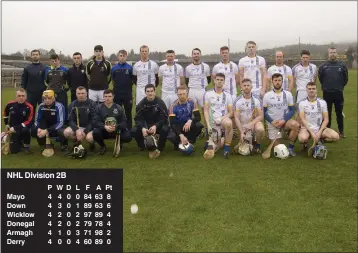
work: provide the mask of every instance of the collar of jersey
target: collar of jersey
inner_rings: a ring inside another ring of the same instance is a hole
[[[54,66],[50,65],[51,69],[59,69],[63,66],[61,64],[58,68],[52,67]]]
[[[307,97],[307,100],[311,103],[315,103],[317,100],[317,95],[313,101],[310,101],[309,97]]]
[[[302,65],[304,64],[300,61],[299,64],[303,67],[306,67]],[[307,67],[309,67],[310,66],[310,62],[308,62],[308,66]]]
[[[277,91],[274,89],[273,90],[274,93],[279,94],[283,91],[282,87],[281,90]]]
[[[219,93],[217,92],[215,88],[213,88],[213,89],[215,93],[220,95],[221,94],[224,92],[223,90]]]
[[[199,64],[195,64],[194,62],[191,64],[195,65],[199,65],[203,63],[202,62],[201,60]]]

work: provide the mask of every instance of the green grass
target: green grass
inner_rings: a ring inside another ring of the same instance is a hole
[[[79,161],[64,157],[58,153],[48,160],[40,155],[36,140],[32,140],[33,156],[27,156],[23,154],[2,156],[2,167],[15,168],[124,168],[124,251],[159,251],[163,252],[178,251],[214,252],[219,251],[250,252],[357,252],[357,75],[357,71],[350,71],[349,82],[345,91],[345,133],[347,137],[338,142],[328,144],[328,159],[323,161],[315,160],[300,152],[301,145],[296,145],[297,157],[284,160],[269,159],[265,160],[258,156],[249,157],[231,156],[229,160],[223,160],[222,151],[212,160],[206,162],[202,157],[203,140],[197,144],[195,153],[188,158],[172,150],[172,145],[168,142],[166,148],[158,160],[149,160],[147,152],[139,152],[133,139],[118,159],[112,158],[110,152],[104,158],[92,155],[85,160]],[[2,106],[10,99],[14,97],[14,89],[2,89]],[[139,206],[139,212],[135,215],[130,214],[130,206],[133,202]],[[332,127],[337,130],[335,119]],[[112,149],[112,141],[108,146]]]

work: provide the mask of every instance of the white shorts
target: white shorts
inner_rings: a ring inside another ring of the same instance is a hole
[[[297,103],[306,98],[307,98],[308,95],[306,90],[299,90],[297,91],[296,92],[296,97],[295,102]]]
[[[173,102],[178,99],[177,93],[176,95],[174,92],[174,94],[162,92],[162,93],[161,97],[165,104],[168,110],[169,110],[170,107]]]
[[[279,129],[275,127],[270,125],[269,123],[268,126],[268,134],[269,140],[272,140],[276,138],[277,135],[277,139],[278,139],[282,138],[283,134],[282,136],[283,131],[285,131],[283,128],[281,132],[278,136],[279,130]]]
[[[189,91],[188,97],[192,99],[197,103],[199,107],[203,108],[204,104],[204,99],[205,89],[194,89],[190,88]]]
[[[88,98],[96,102],[104,102],[104,90],[93,90],[89,89]]]
[[[140,102],[142,100],[146,97],[145,90],[145,88],[143,87],[138,87],[137,85],[136,92],[136,104],[137,106]]]

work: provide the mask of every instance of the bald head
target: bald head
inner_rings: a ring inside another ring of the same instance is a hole
[[[275,57],[276,65],[278,66],[283,65],[284,53],[281,51],[277,51],[276,54],[276,59]]]

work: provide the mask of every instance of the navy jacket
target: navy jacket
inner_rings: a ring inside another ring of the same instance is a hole
[[[133,67],[127,63],[122,64],[119,63],[112,67],[111,72],[111,79],[112,77],[114,90],[116,96],[127,97],[132,97],[133,74]]]
[[[88,79],[85,71],[85,67],[82,63],[79,67],[74,66],[76,65],[74,63],[73,66],[69,69],[68,74],[68,84],[71,90],[71,91],[75,91],[79,86],[84,86],[88,91]]]
[[[47,66],[42,63],[32,63],[25,67],[23,72],[22,77],[21,87],[25,89],[28,93],[39,94],[41,95],[44,90],[46,90],[46,86],[44,82],[45,71],[46,67]]]
[[[326,92],[344,91],[343,90],[348,81],[348,70],[346,66],[343,62],[339,61],[327,61],[320,66],[318,72],[318,77],[320,82],[322,86],[322,90]]]

